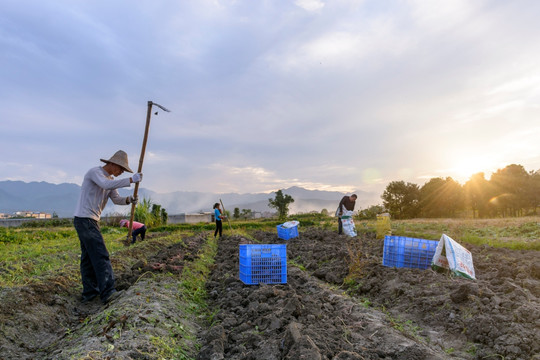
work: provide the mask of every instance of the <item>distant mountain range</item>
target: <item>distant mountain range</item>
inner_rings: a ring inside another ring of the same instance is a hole
[[[44,182],[0,181],[0,212],[10,214],[17,211],[27,211],[55,213],[60,217],[72,217],[80,194],[80,185],[67,183],[55,184]],[[268,207],[268,199],[275,198],[275,192],[240,194],[236,193],[218,194],[198,192],[181,192],[159,193],[143,188],[139,188],[139,198],[150,199],[151,203],[160,205],[170,214],[206,212],[211,211],[214,203],[222,201],[226,209],[231,212],[236,208],[262,212],[275,210]],[[299,187],[291,187],[287,189],[282,189],[284,193],[292,196],[295,201],[289,206],[290,214],[313,211],[319,212],[323,209],[333,212],[342,197],[349,194],[331,191],[309,190]],[[356,210],[381,203],[380,195],[359,190],[355,192],[358,196]],[[128,214],[130,207],[115,206],[110,200],[103,214],[118,212]],[[119,189],[121,196],[126,196],[134,190]]]

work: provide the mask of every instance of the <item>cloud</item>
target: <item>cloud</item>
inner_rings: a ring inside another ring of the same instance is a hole
[[[296,0],[295,3],[298,6],[308,11],[317,11],[322,9],[325,5],[323,1],[317,0]]]
[[[536,2],[525,9],[517,3],[408,1],[389,3],[374,1],[325,1],[267,2],[221,1],[177,2],[161,0],[152,3],[102,2],[75,3],[67,1],[49,3],[3,2],[0,7],[3,16],[0,26],[0,116],[2,120],[0,152],[18,166],[2,165],[2,179],[73,181],[120,148],[128,152],[132,164],[138,164],[146,118],[147,101],[154,101],[173,111],[152,116],[144,167],[146,188],[161,192],[179,190],[260,192],[297,185],[314,189],[382,189],[390,180],[416,181],[432,174],[450,177],[467,158],[488,159],[490,164],[521,163],[530,170],[540,167],[536,154],[540,153],[537,130],[540,69],[538,65]]]

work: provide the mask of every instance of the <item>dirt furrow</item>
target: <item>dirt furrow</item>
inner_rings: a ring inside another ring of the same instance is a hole
[[[249,241],[241,237],[229,236],[220,240],[216,264],[207,286],[213,305],[219,310],[215,317],[215,324],[202,335],[203,348],[198,356],[199,360],[220,359],[262,359],[266,360],[289,359],[438,359],[448,358],[443,354],[439,354],[420,342],[405,336],[390,326],[384,314],[365,307],[307,272],[290,265],[286,284],[265,285],[245,285],[238,280],[238,245]],[[273,235],[258,234],[269,243],[283,242]],[[297,255],[293,252],[287,252],[291,259]],[[294,248],[293,241],[289,241],[290,249]],[[330,263],[330,259],[324,259],[324,263]]]

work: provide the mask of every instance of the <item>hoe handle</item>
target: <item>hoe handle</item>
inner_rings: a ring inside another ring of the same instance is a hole
[[[229,227],[232,233],[232,227],[231,227],[229,218],[227,215],[227,219]],[[223,203],[221,199],[220,198],[220,202],[223,208],[223,212],[225,215],[225,208]]]
[[[140,158],[139,159],[138,173],[141,173],[142,171],[143,164],[146,147],[148,136],[151,116],[151,112],[153,103],[152,101],[148,101],[148,107],[146,121],[145,131],[143,141]],[[128,242],[132,235],[134,215],[136,204],[132,203],[131,206],[131,213],[129,225],[129,230],[127,240]],[[140,182],[136,182],[133,197],[137,197]]]

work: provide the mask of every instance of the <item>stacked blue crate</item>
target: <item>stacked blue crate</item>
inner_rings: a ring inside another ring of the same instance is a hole
[[[284,224],[279,224],[281,225],[277,225],[277,230],[278,238],[285,239],[283,240],[288,240],[299,236],[298,230],[298,226],[294,226],[289,228],[282,226]]]
[[[287,283],[287,269],[286,248],[286,244],[243,244],[239,246],[239,276],[241,281],[249,285],[255,285],[260,283],[273,284]]]
[[[413,268],[426,269],[430,267],[434,255],[439,241],[428,240],[397,236],[385,236],[383,254],[383,266],[402,268]]]

